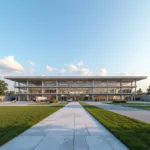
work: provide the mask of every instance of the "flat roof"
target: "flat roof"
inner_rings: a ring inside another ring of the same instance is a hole
[[[6,76],[3,78],[14,81],[29,80],[122,80],[131,81],[135,80],[137,81],[142,80],[147,78],[147,76]]]

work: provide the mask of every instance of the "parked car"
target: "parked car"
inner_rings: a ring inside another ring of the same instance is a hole
[[[68,99],[67,102],[72,102],[72,99]]]

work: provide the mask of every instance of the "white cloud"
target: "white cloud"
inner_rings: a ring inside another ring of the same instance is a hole
[[[72,72],[78,72],[78,69],[75,65],[71,64],[69,66],[68,64],[69,71]]]
[[[88,75],[89,71],[89,69],[85,68],[79,68],[76,66],[72,64],[71,64],[67,66],[69,67],[68,68],[70,72],[75,73],[82,75]]]
[[[80,67],[84,65],[84,60],[83,62],[82,60],[78,62],[77,65]]]
[[[98,71],[97,76],[107,76],[107,70],[105,68],[101,68],[99,72]]]
[[[29,63],[33,68],[35,65],[33,61],[29,61]]]
[[[17,73],[21,72],[24,72],[25,70],[23,66],[18,62],[15,60],[13,56],[7,56],[5,57],[0,59],[0,68],[2,71],[11,73],[12,72],[19,72]]]
[[[122,72],[121,71],[120,76],[128,76],[130,74],[127,72]]]
[[[47,64],[46,69],[47,71],[51,72],[56,70],[56,69],[48,65]]]
[[[89,74],[89,69],[85,68],[79,70],[80,75],[84,75],[82,76],[87,75]]]

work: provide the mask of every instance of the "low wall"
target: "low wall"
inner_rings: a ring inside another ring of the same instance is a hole
[[[138,100],[141,101],[150,101],[150,95],[143,95],[139,96],[135,96],[135,100],[138,101]]]

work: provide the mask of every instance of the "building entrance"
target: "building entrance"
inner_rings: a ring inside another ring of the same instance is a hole
[[[59,100],[64,101],[72,99],[70,100],[74,101],[83,101],[92,100],[92,96],[90,95],[74,94],[69,94],[71,95],[63,95],[59,96]]]

